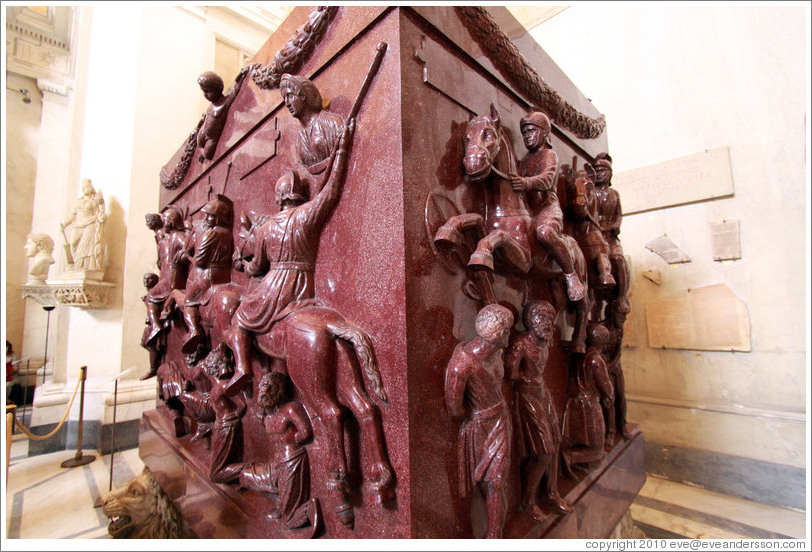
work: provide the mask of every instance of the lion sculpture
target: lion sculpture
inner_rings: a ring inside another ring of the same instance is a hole
[[[145,467],[141,474],[131,479],[126,485],[111,492],[105,498],[101,510],[111,520],[107,531],[112,538],[145,539],[161,539],[196,538],[196,536],[170,499],[164,492],[150,471]]]

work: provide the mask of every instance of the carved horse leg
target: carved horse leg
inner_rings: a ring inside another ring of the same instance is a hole
[[[532,259],[530,249],[519,244],[513,236],[504,230],[495,230],[488,234],[478,242],[475,252],[471,256],[468,266],[475,269],[484,269],[493,270],[493,255],[496,249],[501,248],[508,263],[523,272],[527,272],[530,268]]]
[[[581,353],[585,353],[586,331],[589,317],[590,303],[590,295],[588,287],[587,265],[586,260],[582,251],[575,239],[568,235],[563,235],[563,239],[573,262],[573,266],[578,277],[584,285],[584,296],[580,300],[573,303],[575,310],[575,323],[571,348],[572,352]]]
[[[348,469],[344,452],[344,442],[342,414],[335,397],[336,381],[336,343],[328,333],[296,325],[294,321],[287,321],[287,369],[289,377],[298,390],[311,418],[316,439],[324,445],[327,461],[327,476],[326,489],[338,504],[335,511],[341,522],[351,528],[354,523],[354,513],[349,502],[349,490],[347,482]]]
[[[339,401],[350,409],[359,423],[361,438],[361,447],[364,457],[361,464],[364,472],[366,483],[365,488],[374,496],[377,503],[382,503],[394,497],[392,486],[392,471],[388,461],[384,445],[384,439],[379,411],[366,394],[356,364],[352,361],[354,355],[347,350],[347,363],[342,363],[337,374],[337,393]],[[348,345],[342,344],[346,351]]]
[[[434,242],[438,247],[446,247],[448,248],[461,246],[463,241],[462,232],[471,229],[476,229],[478,237],[485,235],[485,227],[483,217],[475,213],[467,213],[450,217],[438,230],[435,235]]]

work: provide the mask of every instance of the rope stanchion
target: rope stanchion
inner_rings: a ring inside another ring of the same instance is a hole
[[[35,435],[16,418],[16,410],[14,414],[14,420],[16,427],[22,431],[25,435],[34,440],[45,440],[54,436],[59,430],[65,422],[68,416],[74,400],[81,384],[82,380],[80,379],[77,383],[70,400],[65,413],[55,429],[45,435]]]
[[[80,367],[80,375],[81,391],[80,396],[79,419],[77,445],[77,451],[74,458],[65,461],[61,463],[61,467],[66,468],[76,467],[88,464],[95,460],[95,455],[91,455],[83,456],[82,449],[83,423],[84,395],[87,366]]]

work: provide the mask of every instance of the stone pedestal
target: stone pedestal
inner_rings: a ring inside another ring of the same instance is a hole
[[[477,493],[467,501],[458,498],[458,422],[449,417],[444,396],[444,373],[457,343],[474,338],[474,319],[483,302],[472,297],[469,270],[437,251],[432,241],[438,226],[450,215],[483,209],[483,191],[467,182],[463,166],[463,134],[472,117],[497,106],[515,151],[525,154],[518,123],[537,100],[562,117],[553,127],[552,144],[562,164],[581,166],[607,147],[606,133],[599,130],[590,138],[562,113],[573,109],[592,121],[601,115],[524,31],[511,34],[521,53],[556,93],[529,101],[482,41],[477,41],[452,7],[387,8],[362,6],[339,8],[295,72],[313,80],[332,112],[347,118],[381,42],[389,46],[359,111],[346,181],[340,200],[322,230],[314,270],[314,296],[345,317],[370,337],[388,402],[373,398],[374,408],[362,415],[347,408],[353,399],[335,392],[335,380],[358,368],[346,354],[349,343],[341,342],[334,373],[320,384],[337,398],[344,427],[343,453],[347,455],[349,500],[355,516],[353,528],[339,522],[329,476],[321,420],[294,385],[293,398],[305,404],[316,436],[304,444],[311,464],[310,489],[320,505],[322,536],[337,538],[469,538],[483,535],[484,513]],[[300,125],[286,109],[277,87],[261,88],[248,77],[232,104],[211,160],[199,160],[192,140],[182,146],[162,171],[161,209],[173,204],[198,223],[203,205],[220,193],[233,201],[235,239],[240,232],[240,213],[276,213],[274,183],[292,167],[305,174],[296,154]],[[271,493],[237,490],[236,485],[219,485],[209,480],[214,444],[205,439],[191,443],[194,422],[175,423],[164,404],[141,418],[140,456],[201,537],[296,538],[310,534],[266,518],[276,500]],[[509,461],[506,479],[507,516],[505,537],[608,537],[645,480],[642,436],[636,430],[630,440],[619,443],[591,470],[573,480],[560,477],[563,494],[575,503],[575,512],[565,516],[551,512],[544,523],[533,522],[520,508],[521,479],[517,459]],[[258,379],[269,371],[286,371],[286,362],[253,351],[253,385],[244,396],[248,408],[240,422],[239,461],[268,461],[275,451],[257,408]],[[569,374],[578,359],[568,348],[574,322],[559,299],[558,330],[544,377],[560,420],[572,388]],[[367,486],[371,457],[358,418],[380,418],[386,456],[393,472],[395,497],[378,504]],[[528,298],[551,298],[546,284],[500,268],[492,279],[497,301],[519,314]],[[252,61],[268,68],[294,31],[305,24],[310,10],[298,7]],[[166,369],[174,365],[188,377],[190,371],[180,349],[187,333],[183,321],[176,315],[166,337]],[[522,28],[502,8],[492,10],[509,33]],[[307,178],[311,199],[318,193],[323,175]],[[249,279],[243,272],[231,271],[232,284],[248,287]],[[229,338],[204,325],[214,345]],[[365,376],[365,393],[374,397]]]

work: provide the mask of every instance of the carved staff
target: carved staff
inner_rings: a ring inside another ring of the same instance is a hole
[[[64,226],[60,225],[62,235],[65,243],[64,248],[67,262],[70,266],[74,264],[74,260],[71,252],[69,243],[66,235]]]
[[[346,120],[349,120],[356,117],[363,101],[368,91],[372,81],[378,70],[388,46],[384,41],[378,44],[375,56],[360,90],[358,94],[351,110]]]

